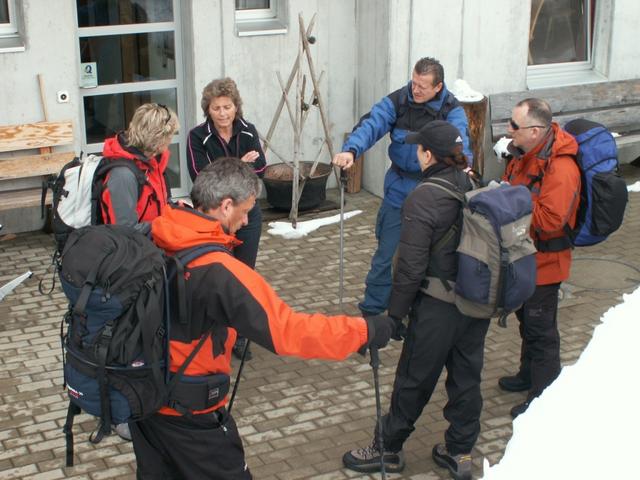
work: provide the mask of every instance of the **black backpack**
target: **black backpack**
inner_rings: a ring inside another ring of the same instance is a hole
[[[228,391],[229,379],[228,375],[213,375],[206,377],[187,377],[182,374],[214,328],[203,334],[199,342],[177,373],[170,374],[168,370],[168,345],[172,311],[177,312],[179,322],[188,322],[188,307],[185,300],[185,265],[207,252],[229,250],[218,244],[208,244],[182,251],[169,258],[145,236],[128,227],[112,225],[99,225],[74,230],[69,236],[61,256],[59,273],[63,289],[69,301],[69,307],[61,326],[64,379],[70,402],[64,431],[67,443],[67,466],[73,466],[73,419],[81,410],[100,418],[99,427],[90,435],[90,441],[97,443],[110,433],[112,425],[138,421],[155,413],[164,405],[169,405],[186,413],[211,407],[223,399]],[[175,302],[173,311],[169,302]]]

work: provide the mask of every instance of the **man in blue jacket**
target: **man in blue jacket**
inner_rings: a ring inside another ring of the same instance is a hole
[[[384,312],[387,308],[392,284],[391,265],[400,238],[401,218],[401,207],[406,197],[415,187],[421,177],[416,145],[404,143],[408,132],[420,130],[424,125],[434,120],[444,120],[455,126],[461,133],[464,152],[471,165],[472,157],[468,133],[468,122],[463,108],[445,86],[443,66],[435,59],[426,56],[415,64],[411,80],[407,85],[389,94],[373,106],[370,112],[362,117],[345,142],[341,152],[334,156],[333,163],[344,169],[350,168],[354,161],[389,132],[391,143],[387,151],[392,164],[386,173],[384,183],[384,198],[378,213],[375,230],[378,246],[371,262],[371,268],[366,278],[366,287],[363,301],[358,305],[364,317]]]

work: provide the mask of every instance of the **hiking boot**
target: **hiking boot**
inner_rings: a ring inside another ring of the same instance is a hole
[[[531,386],[531,382],[523,379],[520,375],[515,375],[513,376],[509,376],[501,377],[498,383],[501,389],[510,392],[515,392],[528,391]]]
[[[344,454],[343,459],[343,463],[346,468],[363,473],[369,473],[381,471],[380,453],[377,445],[375,441],[368,447],[352,450]],[[385,450],[383,458],[385,467],[385,472],[392,473],[401,472],[405,465],[403,451],[391,452]]]
[[[127,423],[116,424],[115,429],[116,433],[123,439],[127,441],[131,441],[132,439],[129,427]]]
[[[245,347],[247,343],[247,339],[243,337],[238,337],[232,349],[232,353],[237,359],[241,360]],[[245,361],[251,360],[252,356],[251,350],[248,347],[245,357]]]
[[[472,478],[471,471],[472,461],[470,453],[465,454],[451,455],[444,444],[436,444],[433,448],[432,453],[432,457],[436,464],[444,468],[448,469],[452,477],[456,480],[471,480]]]
[[[510,412],[511,415],[513,419],[514,419],[527,410],[531,402],[527,401],[513,407]]]

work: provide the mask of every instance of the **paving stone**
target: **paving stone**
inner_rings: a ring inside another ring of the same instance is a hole
[[[44,233],[28,233],[0,243],[0,285],[29,268],[35,275],[0,302],[0,437],[0,478],[100,480],[135,478],[135,462],[131,444],[111,435],[96,446],[87,441],[96,420],[85,414],[77,418],[75,425],[75,467],[64,467],[65,443],[61,428],[66,416],[67,401],[62,386],[59,322],[66,308],[64,294],[58,290],[50,296],[39,295],[36,284],[49,265],[53,239]],[[342,468],[341,457],[347,450],[369,444],[375,423],[375,402],[372,373],[367,359],[356,355],[343,362],[281,358],[253,344],[254,359],[245,364],[233,412],[242,434],[248,463],[256,479],[269,480],[308,478],[318,480],[377,479],[380,475],[363,475]],[[295,242],[266,234],[265,223],[256,269],[275,285],[276,291],[300,310],[310,312],[317,309],[333,315],[341,312],[338,302],[338,225],[327,226]],[[498,378],[516,371],[520,350],[517,318],[510,316],[506,330],[492,322],[486,340],[482,390],[484,398],[480,437],[474,450],[474,476],[481,477],[483,456],[493,465],[501,459],[512,431],[509,409],[523,399],[522,395],[504,392],[497,387]],[[563,365],[573,364],[580,356],[604,312],[634,288],[600,290],[581,287],[577,278],[564,283],[558,319],[561,336],[561,356]],[[363,283],[376,245],[373,226],[380,199],[363,192],[348,196],[348,208],[359,208],[365,212],[345,222],[345,285],[342,312],[358,316],[357,303],[363,294]],[[436,466],[429,455],[433,444],[442,441],[447,424],[441,413],[446,400],[444,373],[405,447],[407,466],[402,475],[388,475],[388,479],[437,480],[449,479],[447,471]],[[632,193],[622,228],[603,244],[574,251],[574,255],[606,260],[597,262],[599,270],[610,261],[621,261],[640,271],[640,196]],[[382,364],[379,371],[383,411],[387,410],[396,366],[403,343],[393,342],[380,353]],[[233,359],[234,379],[239,362]]]

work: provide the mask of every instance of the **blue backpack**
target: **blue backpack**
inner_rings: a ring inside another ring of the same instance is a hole
[[[581,179],[582,183],[580,204],[576,227],[571,231],[570,235],[573,246],[585,246],[592,245],[602,242],[622,224],[625,208],[628,201],[628,193],[625,181],[618,174],[619,167],[615,140],[610,132],[601,124],[583,119],[577,119],[566,123],[565,130],[574,136],[579,146],[577,162],[581,172]]]
[[[537,250],[545,252],[560,251],[568,248],[594,245],[603,241],[620,227],[623,220],[625,208],[628,201],[628,193],[625,181],[618,173],[617,147],[612,135],[602,124],[584,119],[576,119],[567,123],[564,129],[576,139],[579,147],[576,162],[581,172],[581,185],[580,200],[575,228],[564,225],[565,236],[536,243]],[[544,173],[532,183],[542,180]]]

